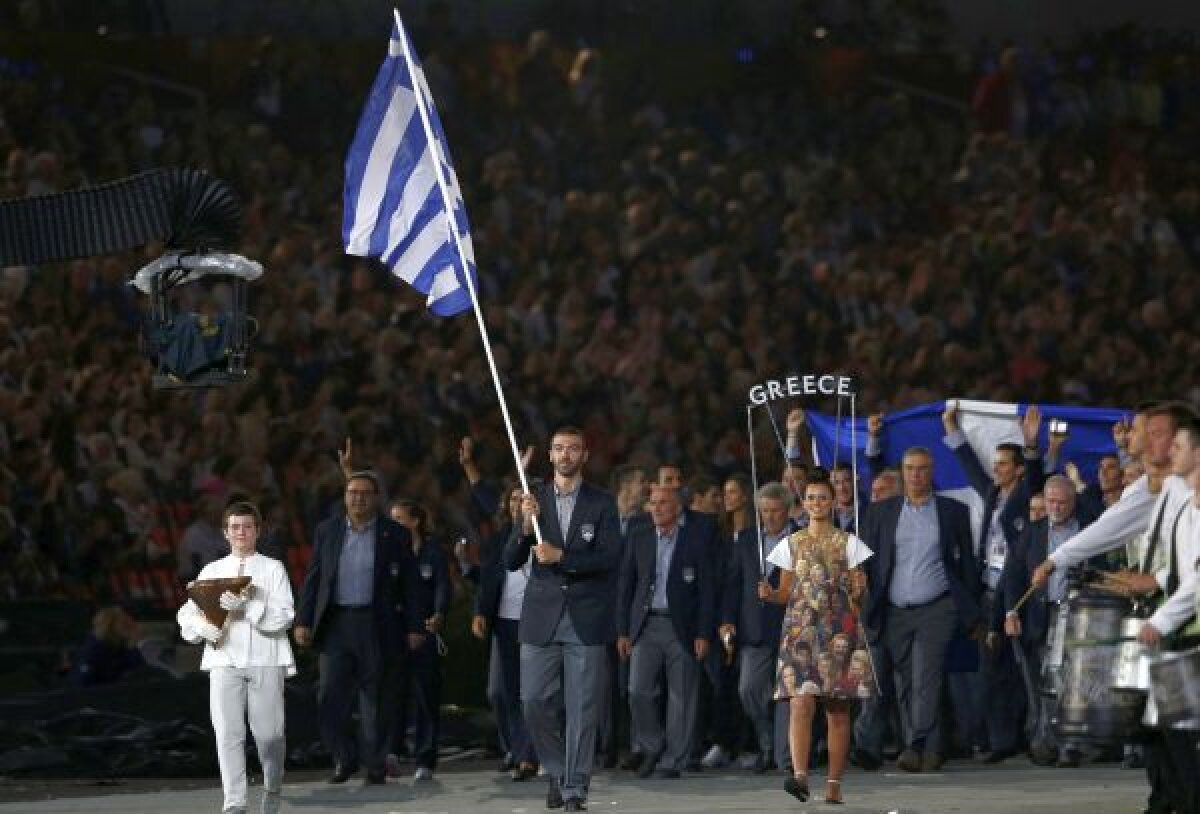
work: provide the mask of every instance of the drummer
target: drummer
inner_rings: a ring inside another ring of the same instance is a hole
[[[1142,628],[1138,638],[1146,645],[1177,651],[1186,651],[1200,645],[1200,624],[1196,612],[1197,560],[1200,556],[1200,510],[1196,503],[1200,481],[1200,422],[1186,422],[1177,430],[1171,449],[1172,472],[1186,480],[1192,497],[1164,520],[1164,536],[1169,533],[1171,557],[1163,590],[1167,598]],[[1196,780],[1200,769],[1196,759],[1197,733],[1164,728],[1163,736],[1170,765],[1171,784],[1180,794],[1175,800],[1176,811],[1200,812],[1200,781]]]
[[[1181,402],[1158,402],[1140,405],[1133,419],[1129,445],[1129,454],[1141,461],[1145,473],[1126,488],[1118,501],[1107,508],[1096,521],[1048,556],[1034,572],[1031,581],[1034,585],[1045,586],[1054,570],[1078,564],[1092,557],[1121,547],[1138,535],[1146,533],[1146,542],[1135,570],[1119,573],[1119,578],[1126,591],[1133,595],[1155,595],[1166,582],[1169,541],[1164,542],[1164,520],[1188,500],[1191,490],[1184,479],[1171,474],[1171,447],[1178,428],[1197,419],[1196,411]],[[1164,741],[1153,730],[1148,733],[1146,767],[1151,790],[1146,810],[1161,813],[1170,811],[1170,764]]]

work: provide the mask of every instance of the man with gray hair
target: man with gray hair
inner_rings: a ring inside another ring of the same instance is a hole
[[[870,643],[884,647],[893,670],[906,747],[896,763],[903,770],[913,772],[938,770],[944,761],[939,729],[939,709],[948,647],[957,628],[977,637],[984,632],[979,604],[980,574],[974,555],[969,513],[963,502],[933,494],[933,454],[926,448],[911,447],[903,455],[901,469],[904,495],[872,504],[862,525],[861,538],[877,554],[868,561],[869,599],[864,625]]]
[[[760,523],[740,531],[734,542],[723,589],[719,633],[722,642],[728,642],[727,649],[736,643],[739,661],[739,695],[743,709],[753,725],[759,752],[753,763],[745,767],[762,774],[771,767],[773,754],[782,768],[788,759],[786,704],[773,711],[774,677],[785,607],[758,600],[757,583],[763,579],[777,589],[780,575],[778,567],[766,561],[767,554],[796,528],[789,518],[793,501],[793,494],[780,482],[771,482],[762,486],[755,496]]]
[[[1018,538],[1006,560],[1000,584],[1000,602],[1005,609],[1013,608],[1027,589],[1032,572],[1052,553],[1094,519],[1090,512],[1077,513],[1076,489],[1066,476],[1056,474],[1047,478],[1043,487],[1046,516],[1027,525]],[[1005,633],[1018,641],[1032,677],[1040,676],[1045,657],[1048,635],[1057,614],[1064,611],[1067,588],[1066,571],[1057,571],[1051,575],[1045,592],[1039,592],[1017,611],[1007,610],[1003,624]],[[1030,744],[1030,752],[1035,763],[1046,765],[1058,760],[1060,765],[1074,765],[1078,760],[1077,753],[1065,744],[1057,744],[1050,722],[1050,700],[1039,686],[1038,698],[1030,700],[1038,704],[1035,731]]]

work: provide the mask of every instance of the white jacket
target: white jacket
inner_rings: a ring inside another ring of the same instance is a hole
[[[251,577],[255,595],[246,603],[242,612],[231,616],[218,646],[206,643],[200,669],[207,671],[220,667],[286,667],[288,676],[296,674],[295,663],[287,632],[293,623],[295,612],[291,586],[284,566],[278,560],[257,553],[243,560],[231,554],[208,564],[199,574],[198,579],[237,577],[242,566],[242,575]],[[206,620],[198,606],[189,599],[176,614],[182,638],[194,644],[203,640],[199,632]]]

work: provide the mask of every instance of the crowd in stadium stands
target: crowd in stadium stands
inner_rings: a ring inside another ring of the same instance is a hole
[[[851,370],[863,384],[860,405],[883,411],[959,394],[991,399],[1130,406],[1149,392],[1197,397],[1194,268],[1200,248],[1200,165],[1192,149],[1200,136],[1200,52],[1184,41],[1147,42],[1135,31],[1072,47],[991,54],[965,118],[865,83],[831,94],[804,74],[787,91],[714,93],[686,104],[656,100],[652,86],[610,88],[603,51],[568,48],[541,32],[510,62],[470,48],[447,20],[416,35],[467,196],[485,312],[520,439],[542,443],[550,426],[569,419],[588,433],[593,477],[625,462],[687,461],[691,472],[721,475],[746,468],[746,440],[739,418],[749,384],[782,370]],[[511,470],[475,323],[468,317],[439,321],[376,265],[343,256],[340,242],[342,157],[369,80],[314,49],[289,50],[268,41],[224,97],[210,100],[203,128],[195,113],[166,104],[132,80],[113,79],[97,94],[53,62],[0,75],[0,198],[51,193],[165,164],[205,165],[243,194],[246,217],[240,253],[263,262],[268,273],[252,286],[250,311],[258,319],[250,385],[226,390],[155,392],[136,341],[145,302],[125,282],[157,249],[40,268],[8,268],[0,276],[0,561],[0,598],[110,594],[122,568],[188,577],[220,547],[214,519],[234,492],[261,498],[280,551],[300,550],[343,486],[335,452],[347,437],[385,479],[388,492],[433,506],[442,527],[476,531],[455,450],[463,434],[475,436],[487,471]],[[190,304],[223,293],[192,286]]]

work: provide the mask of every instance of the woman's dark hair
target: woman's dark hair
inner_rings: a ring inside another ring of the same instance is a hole
[[[431,531],[430,526],[429,513],[423,506],[415,501],[408,499],[397,499],[391,503],[391,509],[401,508],[408,512],[416,521],[417,525],[417,529],[424,537],[428,537]]]

